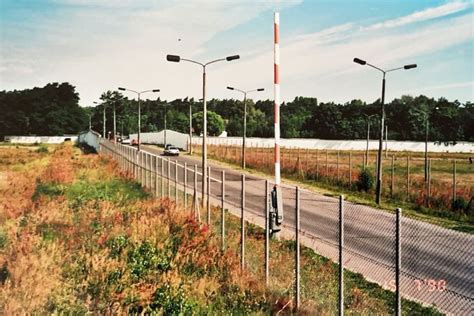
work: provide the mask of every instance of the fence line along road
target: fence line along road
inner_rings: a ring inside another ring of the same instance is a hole
[[[344,232],[342,241],[340,238],[341,204],[338,199],[320,195],[306,190],[299,190],[298,204],[296,197],[296,188],[285,186],[283,190],[285,217],[283,238],[295,239],[296,214],[297,204],[300,214],[300,240],[302,245],[308,246],[320,254],[338,263],[340,257],[339,246],[343,245],[343,267],[353,271],[362,273],[366,279],[376,282],[386,288],[395,290],[398,283],[401,296],[429,304],[434,304],[442,311],[454,314],[471,314],[473,305],[472,278],[474,253],[472,249],[474,238],[470,234],[457,232],[401,216],[398,231],[396,214],[344,201],[343,227]],[[222,206],[225,198],[225,207],[236,216],[241,216],[243,197],[245,197],[244,213],[246,221],[265,227],[265,212],[266,206],[265,185],[268,181],[264,179],[247,175],[243,187],[242,176],[239,172],[211,165],[210,197],[213,205]],[[196,158],[188,157],[177,157],[174,162],[181,171],[176,178],[176,168],[169,167],[168,160],[160,156],[161,151],[153,146],[142,146],[143,152],[138,155],[135,148],[105,141],[101,142],[101,153],[110,154],[126,170],[133,170],[137,180],[144,184],[143,170],[156,176],[175,181],[174,188],[181,190],[195,186],[195,192],[200,192],[200,168],[196,168],[197,172],[188,167],[184,173],[184,165],[193,166],[197,164]],[[145,166],[141,155],[157,160],[161,168]],[[396,238],[397,232],[401,232],[398,244]],[[400,267],[398,276],[396,267]],[[224,239],[221,246],[225,247]]]

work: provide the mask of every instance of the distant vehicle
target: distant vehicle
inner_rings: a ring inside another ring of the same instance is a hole
[[[171,144],[166,144],[165,147],[165,149],[168,149],[170,147],[176,147]]]
[[[164,153],[165,156],[179,156],[179,149],[177,147],[171,146],[167,146],[167,148],[165,148]]]
[[[123,138],[122,140],[121,138],[121,143],[124,144],[129,144],[127,145],[131,144],[131,142],[129,138]]]
[[[132,139],[134,140],[131,140],[130,144],[133,146],[138,146],[138,140],[136,139]]]

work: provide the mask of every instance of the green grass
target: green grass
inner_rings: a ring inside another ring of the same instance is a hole
[[[69,185],[50,183],[38,183],[34,194],[33,195],[33,200],[36,201],[41,196],[46,196],[50,198],[53,198],[60,195],[65,195],[72,205],[78,206],[90,201],[110,201],[120,205],[130,201],[131,202],[147,198],[150,196],[148,192],[143,191],[140,184],[136,182],[132,182],[124,179],[114,178],[115,179],[97,182],[91,182],[83,180],[79,180]]]

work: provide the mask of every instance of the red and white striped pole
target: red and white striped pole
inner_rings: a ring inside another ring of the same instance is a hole
[[[279,13],[275,11],[274,16],[274,128],[275,150],[274,154],[275,172],[275,186],[274,188],[276,196],[276,212],[275,225],[280,226],[283,222],[283,204],[282,191],[280,185],[281,180],[280,177],[280,77],[279,70],[280,62],[279,39]],[[275,238],[279,239],[279,230],[272,233]]]
[[[279,13],[275,11],[274,16],[274,130],[275,148],[274,153],[275,175],[275,185],[278,186],[280,185],[280,85],[279,66],[280,62],[279,39]]]

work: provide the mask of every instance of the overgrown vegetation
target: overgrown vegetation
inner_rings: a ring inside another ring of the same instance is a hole
[[[0,306],[3,314],[155,314],[176,315],[201,314],[202,315],[291,313],[292,245],[287,242],[272,242],[272,272],[279,275],[267,290],[262,279],[262,229],[249,225],[247,268],[241,272],[237,249],[238,220],[227,214],[229,249],[222,254],[214,229],[218,228],[215,222],[210,228],[196,222],[187,211],[168,199],[155,200],[126,174],[119,173],[116,164],[96,155],[83,155],[68,143],[53,150],[46,156],[27,149],[9,149],[1,155],[8,164],[0,164],[0,172],[8,174],[5,181],[0,184]],[[302,314],[334,314],[335,277],[336,265],[305,248],[302,260],[305,297]],[[348,274],[348,282],[346,306],[351,314],[387,314],[393,312],[393,294],[365,281],[360,275]],[[436,310],[406,301],[404,311],[409,314],[437,314]],[[17,168],[20,159],[30,167]]]

